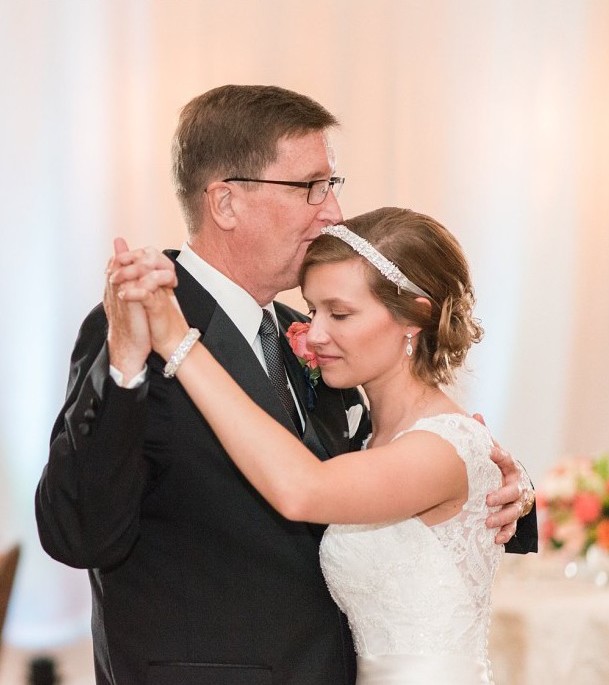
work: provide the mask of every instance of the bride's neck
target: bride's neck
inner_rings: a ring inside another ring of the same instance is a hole
[[[449,410],[453,403],[439,388],[431,386],[411,376],[402,376],[382,383],[363,386],[370,404],[370,414],[372,425],[372,434],[374,443],[378,445],[388,442],[400,431],[408,428],[419,419]]]

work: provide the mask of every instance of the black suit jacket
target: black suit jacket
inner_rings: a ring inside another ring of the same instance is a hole
[[[323,526],[287,521],[273,510],[239,473],[177,380],[162,378],[163,361],[154,353],[148,359],[148,380],[137,390],[122,390],[108,377],[107,321],[100,305],[83,322],[73,353],[66,401],[52,431],[50,455],[36,493],[36,512],[41,543],[50,556],[73,567],[88,568],[93,592],[92,624],[97,682],[102,685],[350,685],[355,682],[353,646],[345,620],[329,596],[319,567],[318,548]],[[261,407],[291,430],[295,430],[251,348],[218,304],[179,264],[177,295],[188,322],[202,331],[204,344]],[[353,440],[349,440],[345,409],[362,402],[358,392],[329,389],[320,381],[316,388],[315,406],[307,414],[303,440],[321,460],[358,447],[369,428],[366,417]],[[286,345],[287,370],[302,407],[306,404],[306,387],[302,370]],[[275,305],[282,329],[303,316],[280,304]],[[523,552],[535,538],[525,534]]]
[[[107,321],[100,305],[85,319],[73,352],[67,398],[52,432],[50,456],[37,490],[36,509],[40,539],[47,553],[70,566],[88,568],[93,592],[92,624],[97,682],[106,685],[351,685],[355,679],[353,648],[345,620],[329,596],[317,559],[322,526],[287,521],[272,509],[239,473],[177,380],[162,378],[163,361],[154,353],[148,359],[148,379],[138,390],[121,390],[109,377],[106,345]],[[188,322],[202,331],[204,344],[261,407],[289,428],[290,420],[251,348],[215,300],[178,264],[179,285],[176,293]],[[308,412],[303,440],[322,459],[356,447],[361,435],[349,442],[345,409],[362,401],[357,392],[331,390],[319,382],[314,410]],[[305,378],[295,357],[288,355],[287,371],[304,408],[306,392]],[[282,328],[302,316],[278,303],[276,308]],[[235,415],[235,430],[239,431],[239,417]]]

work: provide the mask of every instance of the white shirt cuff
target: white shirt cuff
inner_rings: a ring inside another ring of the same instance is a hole
[[[140,386],[145,381],[147,369],[146,365],[138,374],[133,377],[127,385],[124,385],[124,378],[123,373],[110,364],[109,369],[110,375],[117,385],[122,388],[129,389],[134,389]]]

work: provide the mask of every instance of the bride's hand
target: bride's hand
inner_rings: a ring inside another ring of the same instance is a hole
[[[174,264],[168,257],[152,247],[131,250],[124,250],[115,254],[110,266],[111,275],[110,280],[113,285],[119,286],[129,283],[130,297],[133,301],[142,299],[145,295],[144,290],[152,292],[159,286],[174,288],[177,284]]]
[[[153,248],[147,248],[123,253],[117,256],[110,280],[119,289],[118,296],[126,302],[141,302],[146,311],[150,333],[152,349],[165,359],[169,357],[182,340],[189,328],[173,292],[173,288],[177,285],[174,264],[164,255]]]

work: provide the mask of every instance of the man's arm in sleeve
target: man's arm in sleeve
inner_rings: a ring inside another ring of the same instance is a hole
[[[71,566],[91,568],[112,566],[126,557],[138,536],[140,502],[147,478],[147,469],[143,454],[148,382],[130,390],[118,387],[110,376],[106,318],[100,304],[87,318],[81,328],[72,356],[66,400],[52,430],[49,459],[36,491],[36,513],[39,535],[43,547],[52,557]]]

